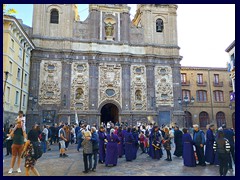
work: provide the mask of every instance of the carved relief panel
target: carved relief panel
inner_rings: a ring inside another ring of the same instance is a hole
[[[155,93],[156,99],[156,105],[173,105],[173,89],[172,74],[172,70],[170,66],[156,66],[155,71],[155,89],[156,95]]]
[[[146,67],[142,65],[132,65],[131,68],[131,98],[132,110],[147,110],[147,98],[146,73]]]
[[[122,69],[120,64],[112,64],[100,63],[99,66],[99,95],[98,104],[101,104],[103,101],[108,100],[113,100],[117,102],[122,106],[121,89],[121,84],[122,74],[121,76]]]
[[[61,82],[62,66],[61,62],[57,61],[45,61],[43,60],[40,65],[40,78],[39,97],[39,103],[40,105],[45,104],[58,104],[58,106],[61,102]]]
[[[84,63],[74,62],[72,63],[71,82],[71,105],[70,109],[73,110],[86,110],[88,109],[89,95],[89,68],[88,63]]]

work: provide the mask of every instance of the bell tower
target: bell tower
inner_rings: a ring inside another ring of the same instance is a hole
[[[73,25],[74,21],[78,20],[78,12],[77,5],[75,4],[34,4],[33,11],[33,21],[32,25],[33,29],[33,37],[54,37],[59,38],[57,37],[65,38],[72,37],[73,33]]]
[[[137,12],[132,22],[137,27],[142,27],[144,30],[144,42],[146,43],[164,45],[175,45],[175,47],[178,43],[177,38],[177,15],[176,11],[178,6],[173,4],[138,4],[137,7]]]

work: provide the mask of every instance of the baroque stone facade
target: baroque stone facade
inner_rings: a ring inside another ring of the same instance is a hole
[[[33,123],[32,118],[42,124],[45,114],[51,113],[53,118],[47,122],[71,121],[75,122],[75,111],[79,118],[91,124],[99,122],[113,119],[122,122],[133,124],[139,121],[161,123],[181,122],[183,113],[182,108],[178,103],[177,98],[181,94],[180,73],[180,62],[182,58],[179,54],[177,39],[176,17],[177,5],[139,4],[134,19],[130,20],[129,7],[125,4],[89,4],[89,15],[85,21],[80,21],[77,11],[77,6],[73,4],[34,4],[33,27],[26,29],[37,48],[33,51],[31,69],[32,75],[30,79],[30,93],[40,98],[32,113],[30,105],[27,114],[29,119],[28,127]],[[51,16],[54,11],[56,16]],[[106,114],[109,113],[109,119]]]

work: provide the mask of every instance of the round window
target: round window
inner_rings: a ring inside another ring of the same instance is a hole
[[[112,89],[107,89],[106,92],[107,96],[114,96],[115,95],[115,91]]]

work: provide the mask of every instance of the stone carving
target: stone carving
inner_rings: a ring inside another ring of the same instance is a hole
[[[88,82],[89,76],[89,68],[87,63],[82,63],[74,62],[72,63],[72,67],[73,71],[71,73],[71,105],[70,109],[73,110],[88,110],[88,108],[89,96],[88,98],[89,90]]]
[[[155,71],[155,81],[156,103],[157,107],[159,105],[173,105],[173,99],[172,74],[172,70],[170,66],[156,66]]]
[[[40,65],[40,78],[39,97],[39,103],[40,105],[45,104],[55,104],[59,105],[61,102],[61,77],[62,69],[61,62],[53,61],[42,61]]]
[[[119,103],[122,108],[121,88],[121,81],[122,77],[121,76],[122,68],[120,64],[114,64],[100,63],[99,66],[99,90],[98,103],[99,105],[106,100],[113,100]]]
[[[146,79],[146,67],[141,65],[132,65],[131,68],[131,98],[132,110],[147,110],[147,98]]]

